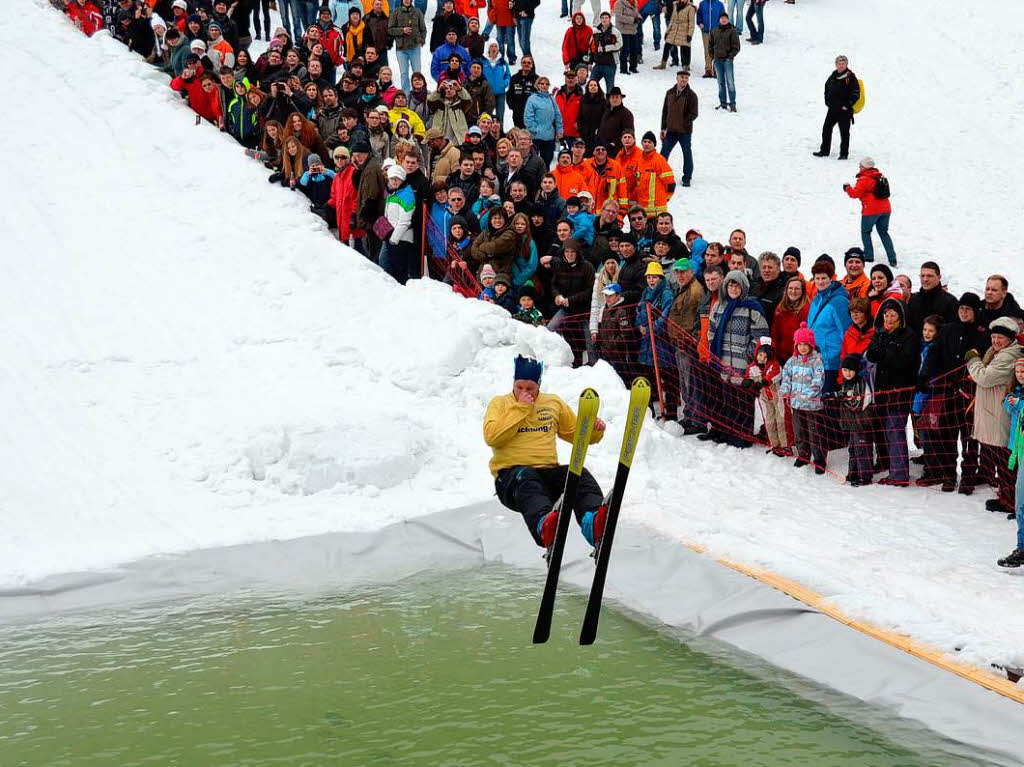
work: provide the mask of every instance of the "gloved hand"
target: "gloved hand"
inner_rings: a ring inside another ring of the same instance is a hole
[[[688,44],[691,43],[692,39],[692,35],[687,35],[687,36],[686,40]]]
[[[844,183],[842,186],[843,189],[846,190],[850,187],[850,184],[848,183]]]
[[[981,356],[976,349],[972,348],[965,353],[964,358],[965,363],[970,363],[974,359]]]

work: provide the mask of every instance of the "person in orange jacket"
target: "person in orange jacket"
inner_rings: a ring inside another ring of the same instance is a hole
[[[673,172],[664,157],[656,151],[657,138],[652,131],[647,131],[642,138],[642,154],[637,167],[637,204],[644,208],[649,220],[655,220],[660,213],[667,212],[668,202],[675,190],[675,180]]]
[[[864,253],[860,247],[852,247],[845,252],[844,263],[847,272],[840,284],[846,289],[850,298],[866,298],[872,286],[869,277],[864,271]]]
[[[572,163],[572,158],[570,150],[563,148],[558,152],[557,163],[552,173],[555,177],[560,196],[567,201],[571,197],[577,197],[580,192],[587,189],[584,176]]]
[[[641,148],[636,145],[634,130],[628,129],[622,132],[621,140],[622,146],[615,159],[621,168],[625,183],[625,192],[626,202],[621,208],[623,217],[627,212],[629,207],[637,202],[637,183],[640,160],[643,154]]]
[[[199,115],[205,119],[219,126],[222,122],[221,101],[218,84],[211,74],[204,72],[196,54],[189,54],[186,60],[186,66],[181,75],[171,80],[170,86],[173,90],[187,93],[189,106]]]
[[[621,165],[616,160],[609,158],[607,142],[602,139],[597,139],[595,146],[593,156],[584,161],[584,166],[588,168],[592,174],[591,190],[594,195],[595,205],[595,210],[602,209],[604,202],[611,199],[620,206],[620,210],[628,209],[628,201],[626,191],[626,182]]]

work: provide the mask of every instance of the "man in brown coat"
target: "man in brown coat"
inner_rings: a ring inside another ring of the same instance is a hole
[[[684,160],[682,179],[682,186],[689,187],[693,169],[693,160],[691,142],[694,121],[698,116],[698,96],[689,86],[690,73],[686,67],[677,73],[675,86],[666,92],[662,112],[660,137],[662,141],[661,155],[668,161],[673,148],[678,144],[682,149]]]
[[[353,144],[351,158],[354,169],[352,181],[357,193],[356,206],[356,226],[367,231],[367,243],[365,255],[376,263],[379,256],[381,241],[374,233],[373,227],[378,218],[383,215],[387,189],[380,163],[371,154],[369,145],[364,139]]]
[[[676,261],[673,267],[676,275],[676,294],[669,312],[668,332],[675,349],[675,354],[680,383],[681,408],[679,422],[683,425],[685,434],[694,434],[704,431],[705,427],[695,417],[698,404],[696,369],[699,364],[697,343],[693,334],[700,325],[699,308],[705,294],[700,282],[694,278],[691,260],[683,258]]]
[[[429,163],[433,169],[430,175],[433,182],[445,181],[452,172],[456,172],[459,168],[460,152],[459,148],[445,137],[440,129],[432,127],[425,132],[425,142],[430,151]]]

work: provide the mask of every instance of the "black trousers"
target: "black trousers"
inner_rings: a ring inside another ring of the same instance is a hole
[[[830,152],[834,126],[838,125],[841,139],[840,150],[840,155],[847,156],[849,152],[850,130],[853,115],[851,110],[829,109],[822,128],[822,139],[820,151],[826,154]]]
[[[537,527],[539,521],[551,510],[564,489],[568,466],[559,466],[547,468],[536,468],[525,466],[516,466],[500,470],[495,480],[496,494],[503,505],[521,514],[532,537],[539,546],[543,546]],[[574,512],[578,523],[586,511],[596,511],[603,501],[603,495],[599,486],[588,470],[584,468],[580,480]]]
[[[263,26],[266,30],[268,41],[272,32],[270,16],[269,0],[253,0],[252,5],[252,22],[257,38],[261,35],[260,12],[262,11],[264,22]]]

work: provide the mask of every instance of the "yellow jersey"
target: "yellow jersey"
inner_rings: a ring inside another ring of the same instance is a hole
[[[483,431],[485,442],[493,449],[493,456],[489,464],[493,477],[503,468],[523,465],[538,468],[558,466],[556,436],[572,443],[576,425],[576,414],[559,396],[541,393],[533,404],[516,401],[513,393],[495,397],[490,401],[484,418]],[[596,444],[602,439],[604,432],[594,430],[590,444]]]

